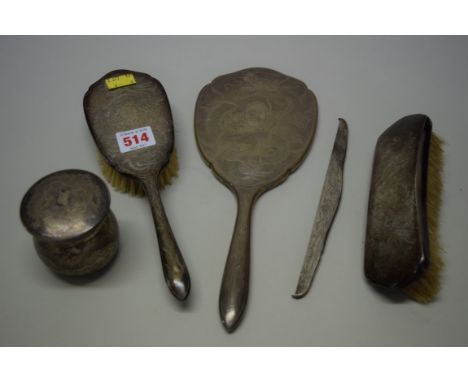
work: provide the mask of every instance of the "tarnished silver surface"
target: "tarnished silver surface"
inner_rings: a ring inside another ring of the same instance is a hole
[[[99,149],[108,162],[120,173],[139,178],[150,175],[156,177],[161,169],[166,165],[174,145],[174,136],[172,116],[167,96],[163,87],[156,79],[146,74],[125,70],[117,70],[107,74],[92,85],[90,87],[84,98],[84,111],[91,132]],[[142,127],[150,126],[157,144],[137,150],[121,153],[115,136],[116,133]],[[106,89],[105,79],[119,76],[128,73],[132,73],[136,80],[136,84],[111,90]]]
[[[314,95],[303,82],[270,69],[258,68],[251,68],[218,77],[201,90],[196,104],[195,127],[196,140],[202,156],[219,180],[235,194],[238,204],[238,211],[232,240],[224,272],[220,294],[219,309],[222,323],[228,332],[234,331],[241,319],[247,303],[250,267],[250,225],[253,205],[260,195],[283,182],[303,161],[313,140],[317,118],[317,103]]]
[[[159,252],[167,285],[172,294],[179,300],[184,300],[188,297],[190,290],[190,276],[166,215],[159,192],[159,174],[168,162],[174,146],[174,133],[171,111],[165,90],[159,81],[149,75],[128,70],[117,70],[107,74],[91,86],[85,96],[83,102],[87,122],[95,141],[101,152],[112,167],[121,173],[135,178],[142,182],[150,204],[159,245]],[[120,152],[115,133],[134,129],[149,126],[153,133],[156,143],[155,145],[124,153]],[[136,81],[134,85],[108,90],[104,79],[132,73]]]
[[[342,191],[344,163],[347,149],[348,133],[348,128],[346,123],[343,119],[339,119],[339,124],[330,160],[320,198],[309,243],[295,293],[293,295],[294,298],[301,298],[305,296],[310,288],[325,246],[328,235],[340,203]]]
[[[50,269],[59,274],[70,276],[77,276],[91,274],[105,267],[117,253],[118,247],[118,227],[115,217],[109,208],[110,204],[110,196],[105,184],[95,175],[86,171],[78,170],[64,170],[49,175],[41,179],[30,188],[23,198],[20,209],[21,220],[26,228],[34,237],[34,243],[39,256]]]
[[[121,173],[135,178],[143,183],[151,208],[158,239],[159,249],[166,284],[173,295],[180,300],[184,300],[188,297],[190,290],[190,278],[186,265],[176,241],[165,212],[160,196],[158,178],[161,171],[168,163],[174,144],[174,134],[172,117],[168,99],[164,89],[160,82],[147,74],[124,70],[117,70],[107,74],[90,87],[84,98],[84,110],[89,127],[98,147],[110,165]],[[124,153],[120,151],[115,135],[118,132],[131,130],[149,125],[153,133],[156,143],[155,145]],[[108,90],[105,84],[105,79],[132,72],[136,81],[134,85]]]
[[[375,150],[368,209],[365,251],[365,274],[368,280],[376,285],[387,288],[403,287],[418,277],[429,263],[429,242],[427,222],[426,189],[429,148],[433,124],[425,114],[408,115],[394,123],[378,139]]]

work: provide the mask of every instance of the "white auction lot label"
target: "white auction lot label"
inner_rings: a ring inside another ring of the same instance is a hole
[[[150,126],[142,127],[126,131],[116,132],[116,138],[121,152],[124,153],[135,150],[150,146],[157,144],[156,143],[152,130]]]

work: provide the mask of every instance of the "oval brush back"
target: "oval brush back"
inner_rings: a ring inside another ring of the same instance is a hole
[[[89,89],[84,98],[84,109],[89,128],[99,149],[109,164],[119,172],[131,176],[138,177],[153,174],[157,176],[159,172],[167,163],[174,144],[174,137],[172,116],[167,96],[163,87],[158,80],[146,74],[124,70],[118,70],[109,73],[93,84]],[[115,134],[147,126],[151,127],[156,144],[122,153]],[[106,85],[105,79],[113,78],[130,72],[134,76],[136,83],[131,85],[109,90]]]

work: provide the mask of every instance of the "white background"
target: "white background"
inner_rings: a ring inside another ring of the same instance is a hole
[[[465,113],[468,103],[468,40],[464,37],[99,37],[1,37],[0,42],[0,170],[2,174],[0,232],[2,247],[0,259],[0,345],[246,345],[468,345],[468,296],[466,241],[468,207],[466,159],[467,132]],[[163,196],[166,210],[192,276],[193,290],[187,305],[176,303],[164,284],[151,215],[146,201],[112,192],[112,207],[120,224],[121,252],[113,267],[100,278],[84,284],[71,284],[51,274],[35,254],[31,238],[21,225],[18,212],[22,196],[37,179],[51,172],[68,168],[82,168],[99,174],[95,147],[83,117],[82,98],[89,85],[108,71],[123,68],[146,72],[160,80],[168,93],[174,118],[180,175]],[[194,106],[199,90],[215,76],[252,66],[266,66],[303,80],[316,95],[319,107],[318,130],[310,153],[303,165],[284,184],[260,197],[253,216],[251,285],[248,308],[242,324],[234,334],[226,334],[219,321],[217,306],[219,287],[236,214],[235,197],[215,179],[201,159],[194,140],[193,125]],[[374,145],[380,133],[399,118],[411,113],[427,113],[433,121],[434,130],[447,141],[441,233],[446,252],[443,285],[438,301],[424,307],[413,302],[394,302],[375,292],[365,281],[362,270],[366,210]],[[309,237],[339,118],[347,119],[350,131],[342,202],[311,292],[299,302],[289,297],[295,287]]]

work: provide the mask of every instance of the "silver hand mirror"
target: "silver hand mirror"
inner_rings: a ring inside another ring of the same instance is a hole
[[[270,69],[260,68],[251,68],[218,77],[202,89],[197,100],[195,115],[195,133],[198,146],[204,160],[220,181],[232,191],[237,199],[238,209],[236,222],[222,281],[219,304],[219,309],[222,322],[228,332],[232,332],[237,326],[244,312],[248,296],[250,265],[250,224],[253,205],[260,195],[283,182],[303,161],[313,140],[317,118],[317,103],[314,95],[303,82]]]

